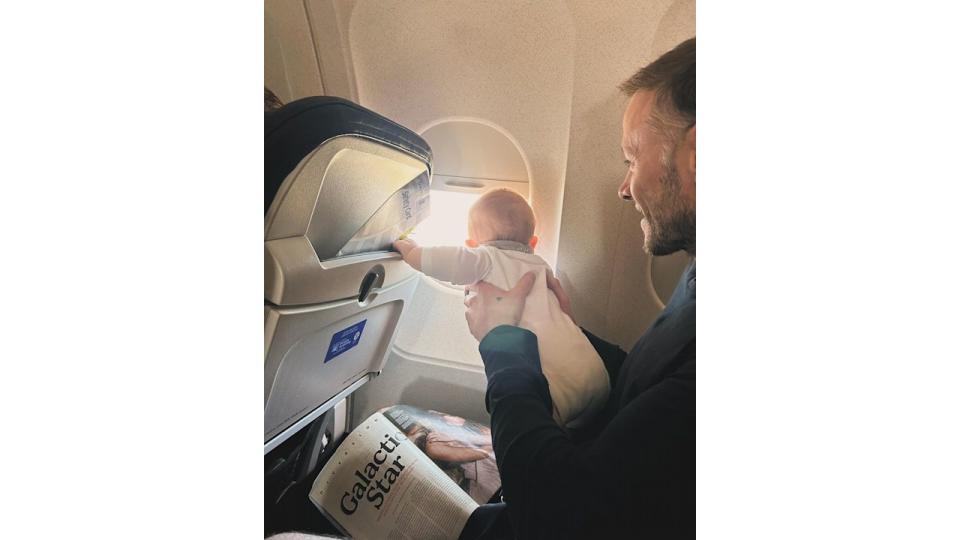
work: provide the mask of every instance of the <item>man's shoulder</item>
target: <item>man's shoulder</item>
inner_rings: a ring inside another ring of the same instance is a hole
[[[672,372],[667,376],[672,376],[695,381],[696,367],[696,343],[694,338],[678,355]]]

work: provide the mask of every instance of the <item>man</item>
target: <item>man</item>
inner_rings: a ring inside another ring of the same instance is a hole
[[[612,389],[606,412],[590,429],[571,434],[553,422],[548,384],[540,369],[536,335],[516,326],[533,280],[529,274],[509,293],[482,282],[468,288],[472,293],[465,301],[469,328],[478,341],[488,380],[487,407],[491,415],[493,442],[502,480],[503,503],[481,506],[472,516],[461,538],[668,538],[693,537],[695,532],[695,261],[684,272],[669,303],[629,353],[586,332],[609,372]],[[658,256],[682,250],[696,256],[695,214],[696,118],[695,100],[695,38],[681,44],[641,70],[620,87],[630,98],[623,118],[622,146],[628,170],[617,193],[640,212],[645,251]],[[568,315],[570,302],[555,279],[550,284]]]

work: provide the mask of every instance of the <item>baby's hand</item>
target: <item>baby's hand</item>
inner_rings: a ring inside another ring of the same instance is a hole
[[[399,239],[393,243],[393,247],[400,253],[404,260],[404,261],[417,270],[421,270],[421,266],[420,249],[416,242],[408,238],[403,239]]]
[[[409,238],[405,238],[396,240],[393,244],[393,248],[399,252],[406,259],[410,251],[417,247],[418,247],[415,241]]]

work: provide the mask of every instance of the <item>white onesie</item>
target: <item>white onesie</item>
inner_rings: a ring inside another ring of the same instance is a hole
[[[601,359],[586,337],[568,316],[562,312],[556,297],[547,287],[546,277],[551,268],[542,258],[532,253],[530,247],[514,241],[497,241],[486,243],[475,249],[460,247],[421,247],[421,264],[423,273],[439,280],[459,285],[471,284],[482,280],[505,290],[512,289],[523,275],[531,271],[536,272],[536,281],[527,299],[519,326],[533,332],[537,337],[542,372],[547,380],[554,405],[554,417],[560,425],[575,427],[583,425],[604,407],[610,391],[609,377]]]

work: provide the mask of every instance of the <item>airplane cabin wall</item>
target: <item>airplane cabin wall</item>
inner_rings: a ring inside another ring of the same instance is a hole
[[[626,173],[621,146],[621,121],[627,98],[616,87],[639,69],[682,41],[695,35],[695,0],[631,0],[614,2],[567,2],[577,29],[575,84],[561,226],[558,269],[565,289],[570,297],[578,324],[628,350],[661,310],[688,259],[684,253],[654,258],[643,252],[639,214],[631,203],[620,200],[616,192]]]
[[[299,0],[265,0],[264,24],[264,76],[265,86],[269,88],[285,103],[305,97],[325,94],[311,30],[303,2]]]
[[[531,201],[538,216],[539,254],[559,270],[579,324],[627,349],[662,308],[687,259],[682,255],[653,259],[643,253],[638,214],[631,204],[619,200],[615,192],[625,173],[620,145],[620,120],[626,100],[616,86],[646,63],[694,33],[694,0],[527,2],[319,0],[269,0],[265,2],[265,81],[284,101],[325,93],[351,99],[418,132],[445,119],[473,119],[495,127],[515,143],[527,164]],[[462,292],[423,277],[411,305],[407,306],[385,372],[354,394],[352,418],[358,421],[377,408],[400,402],[439,409],[482,421],[487,419],[483,404],[485,379],[474,339],[469,334],[463,317]]]

